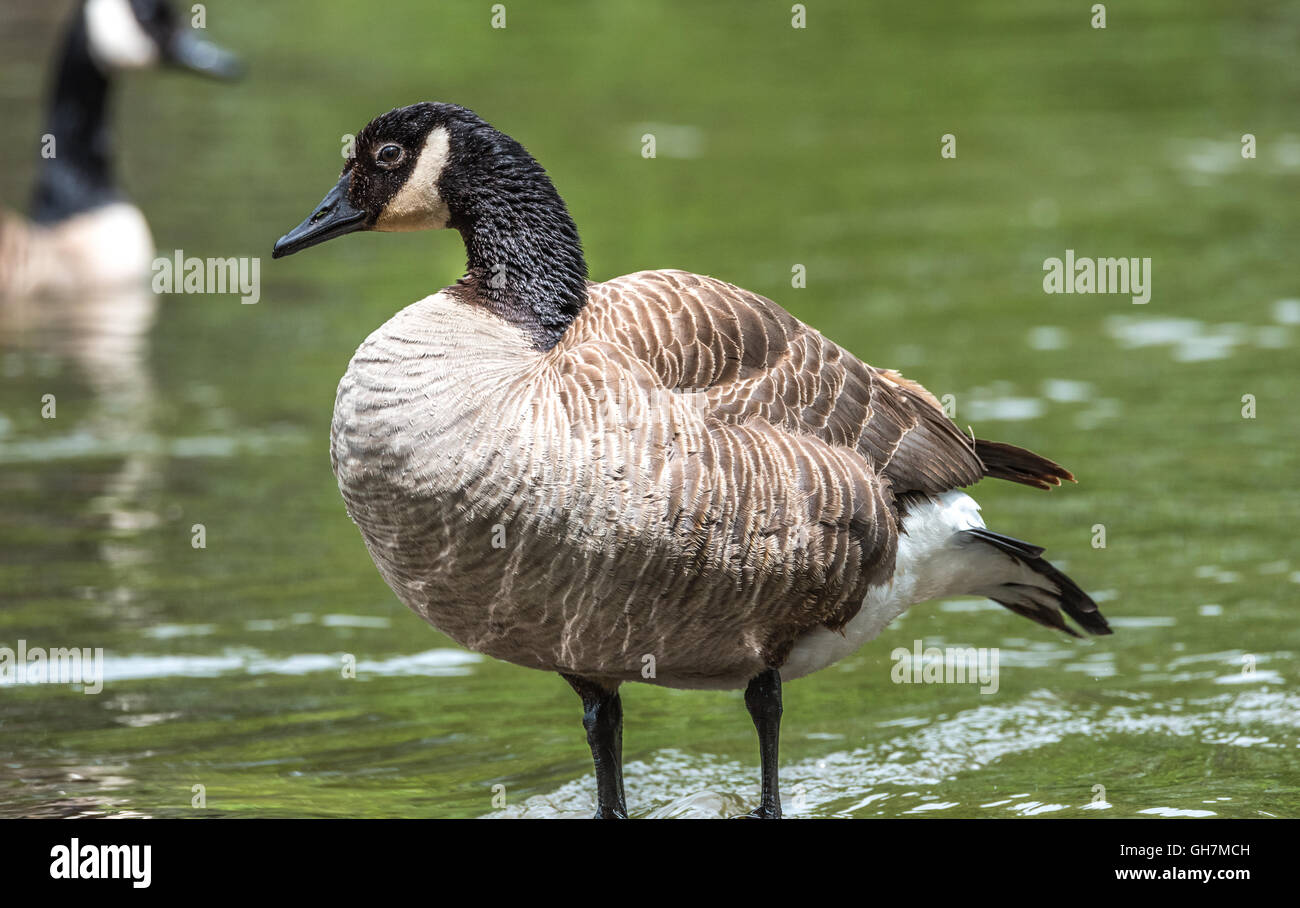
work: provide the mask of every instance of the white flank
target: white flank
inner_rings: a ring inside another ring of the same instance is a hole
[[[953,489],[932,502],[914,505],[904,519],[894,573],[889,583],[870,588],[861,609],[840,634],[821,626],[805,633],[796,642],[785,665],[780,670],[783,681],[813,673],[845,657],[876,636],[911,605],[944,596],[966,594],[995,587],[1015,570],[1013,563],[987,546],[963,544],[954,535],[963,530],[984,527],[977,502],[964,492]]]

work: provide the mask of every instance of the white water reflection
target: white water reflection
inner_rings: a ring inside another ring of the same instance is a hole
[[[1283,133],[1273,138],[1267,145],[1258,149],[1256,158],[1243,158],[1239,135],[1214,138],[1179,138],[1169,142],[1169,156],[1191,184],[1205,186],[1224,176],[1243,172],[1248,169],[1274,174],[1288,173],[1300,167],[1300,136],[1289,133]]]
[[[270,431],[246,430],[236,435],[223,434],[168,438],[146,431],[110,436],[95,431],[77,430],[44,438],[8,441],[0,444],[0,463],[20,463],[112,457],[146,456],[159,460],[193,458],[228,458],[247,453],[260,454],[282,454],[286,445],[307,443],[309,437],[300,430],[284,428]]]
[[[1275,302],[1273,306],[1273,316],[1275,321],[1283,325],[1300,325],[1300,299],[1283,299]]]
[[[1064,328],[1057,326],[1034,326],[1030,331],[1027,338],[1027,342],[1032,349],[1043,351],[1048,351],[1064,349],[1069,343],[1069,336]]]
[[[1253,326],[1240,323],[1213,324],[1187,318],[1145,318],[1133,316],[1112,316],[1106,320],[1105,326],[1108,334],[1126,348],[1169,347],[1176,362],[1201,362],[1226,358],[1242,345],[1270,349],[1285,348],[1291,344],[1290,330],[1273,326]]]
[[[278,657],[250,648],[230,648],[219,655],[151,654],[116,655],[106,654],[103,661],[104,682],[180,677],[212,677],[236,674],[264,674],[301,675],[318,672],[339,672],[341,665],[341,653],[300,654]],[[482,661],[483,657],[466,651],[447,649],[435,649],[415,654],[394,656],[377,660],[359,660],[356,664],[357,679],[363,680],[369,676],[453,676],[470,674],[469,666]]]
[[[1081,706],[1068,704],[1049,691],[1037,691],[1010,705],[984,705],[889,736],[898,723],[878,723],[881,739],[866,746],[781,766],[783,807],[788,816],[858,816],[938,813],[955,808],[979,808],[994,816],[1048,814],[1070,809],[1097,809],[1089,783],[1080,782],[1078,802],[1073,804],[1038,802],[1028,792],[964,804],[933,791],[947,781],[988,767],[1002,759],[1041,750],[1073,736],[1142,735],[1188,736],[1245,747],[1296,747],[1300,740],[1300,695],[1262,689],[1188,701],[1175,697],[1164,702],[1116,703]],[[646,761],[632,761],[624,768],[630,811],[639,817],[647,814],[717,818],[742,814],[757,801],[757,754],[753,765],[666,749]],[[586,817],[594,812],[594,779],[590,774],[489,815],[493,817]],[[1151,813],[1174,808],[1130,808],[1125,813]]]
[[[1150,815],[1168,818],[1183,817],[1193,818],[1202,817],[1211,817],[1217,815],[1214,811],[1165,807],[1156,807],[1136,811],[1143,815]]]
[[[1054,402],[1069,403],[1085,402],[1093,398],[1095,393],[1094,386],[1087,382],[1074,380],[1060,379],[1048,379],[1043,382],[1042,389],[1043,396]]]
[[[999,397],[976,397],[966,404],[965,417],[975,422],[992,421],[1022,421],[1036,419],[1044,414],[1046,407],[1041,399],[1034,397],[1003,396]]]

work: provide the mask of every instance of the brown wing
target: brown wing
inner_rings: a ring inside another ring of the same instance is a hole
[[[585,316],[590,329],[622,343],[656,372],[667,388],[704,393],[711,413],[721,420],[739,425],[757,417],[788,432],[815,437],[828,444],[857,451],[895,495],[907,492],[937,493],[976,482],[985,474],[973,440],[956,429],[929,391],[894,372],[869,366],[762,296],[714,279],[680,271],[646,271],[591,286],[593,302]]]
[[[868,588],[892,576],[902,512],[909,499],[972,484],[988,474],[1044,487],[1070,475],[1057,465],[1021,449],[973,439],[960,432],[928,391],[897,373],[868,366],[767,299],[723,282],[682,271],[649,271],[589,285],[590,302],[556,349],[560,354],[601,364],[601,374],[582,382],[588,390],[628,381],[645,393],[654,386],[691,399],[706,419],[688,430],[704,434],[685,442],[704,457],[669,459],[663,475],[687,524],[698,529],[698,550],[710,563],[734,566],[741,577],[763,579],[744,588],[776,585],[788,593],[767,601],[780,615],[732,615],[735,605],[709,618],[710,625],[733,618],[770,634],[761,647],[771,664],[779,664],[798,633],[817,624],[840,630],[858,611]]]

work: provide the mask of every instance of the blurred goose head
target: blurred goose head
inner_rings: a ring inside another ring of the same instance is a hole
[[[115,182],[109,111],[111,80],[119,72],[155,67],[172,67],[221,79],[235,78],[241,70],[236,56],[205,39],[164,0],[83,0],[70,20],[53,69],[40,162],[30,208],[30,220],[0,211],[0,299],[49,293],[62,295],[147,277],[153,255],[152,238],[142,213],[127,201]]]
[[[240,72],[239,62],[232,53],[198,36],[165,0],[86,0],[80,13],[87,55],[106,76],[116,71],[148,68],[166,65],[217,78],[235,78]]]

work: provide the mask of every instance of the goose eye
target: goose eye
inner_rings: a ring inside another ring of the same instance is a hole
[[[376,162],[382,166],[390,167],[399,163],[402,159],[404,155],[403,149],[399,146],[394,144],[389,144],[382,147],[376,155]]]

